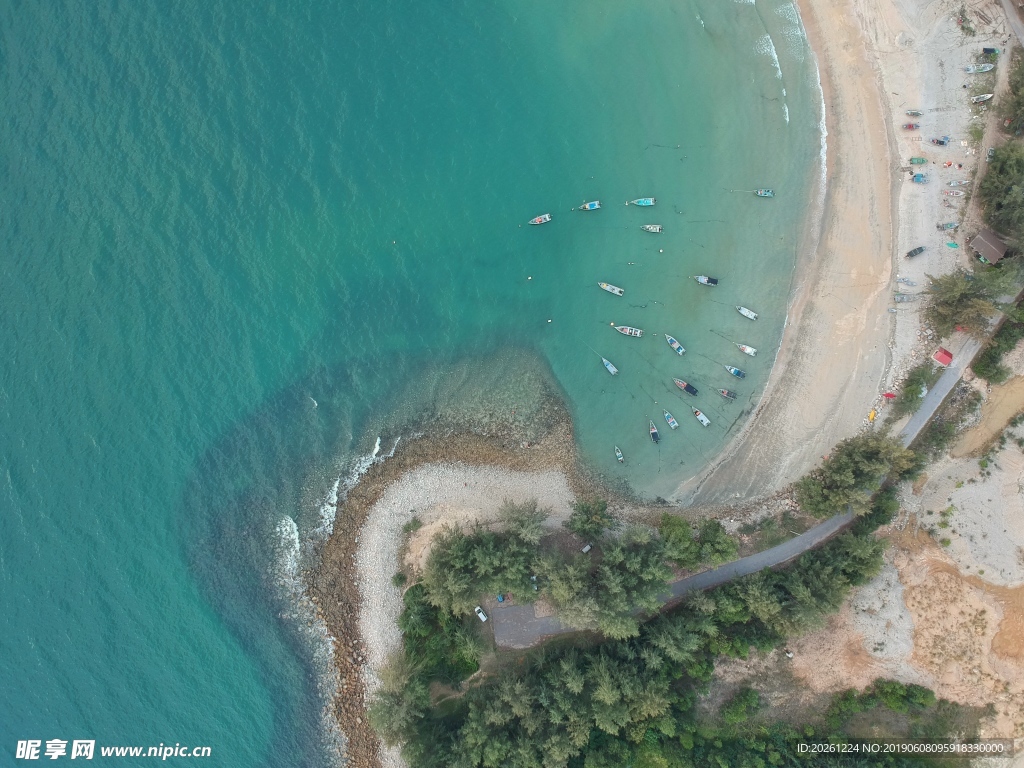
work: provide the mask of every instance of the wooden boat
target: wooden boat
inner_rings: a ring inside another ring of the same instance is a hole
[[[656,233],[662,233],[663,229],[662,225],[652,224],[646,224],[641,226],[641,229],[647,232]]]
[[[590,211],[600,209],[601,205],[600,201],[592,201],[590,202],[586,202],[581,205],[578,210],[585,211]]]
[[[653,442],[657,444],[660,440],[660,436],[656,426],[653,421],[650,421],[650,435]]]
[[[956,180],[948,182],[948,186],[952,187],[961,186],[966,186],[970,184],[970,180]]]
[[[722,396],[727,399],[734,400],[737,398],[737,394],[731,390],[725,389],[718,389],[717,392]]]
[[[911,165],[919,164],[923,164],[927,163],[927,159],[922,157],[911,157],[909,161]]]
[[[710,277],[702,275],[694,276],[693,277],[699,284],[707,286],[717,286],[720,281],[716,278]]]
[[[691,406],[691,409],[694,415],[697,419],[704,427],[708,427],[711,423],[709,419],[698,409]]]
[[[983,63],[985,64],[968,66],[964,68],[965,72],[970,74],[990,72],[994,68],[995,64],[989,63]]]
[[[972,97],[971,100],[972,103],[977,104],[983,103],[993,98],[994,94],[990,93],[988,94],[984,94]]]
[[[607,359],[602,357],[602,361],[604,365],[609,372],[613,376],[618,374],[618,369]]]
[[[543,214],[530,220],[529,223],[531,225],[539,225],[548,222],[552,220],[551,214]]]
[[[614,446],[616,458],[619,463],[624,463],[624,458],[622,453],[618,446]]]
[[[913,294],[906,294],[898,292],[894,294],[894,301],[897,303],[903,303],[917,301],[919,297]]]
[[[927,179],[925,175],[920,173],[918,173],[913,175],[912,181],[915,183],[923,184],[927,183]]]
[[[755,356],[757,351],[756,348],[743,344],[733,343],[744,353],[750,356]]]
[[[673,377],[673,381],[677,387],[689,394],[695,396],[698,394],[698,390],[694,386],[684,381]]]
[[[754,190],[754,194],[759,197],[768,198],[774,197],[774,190],[765,188]]]
[[[615,330],[624,335],[638,338],[643,335],[643,331],[644,330],[626,326],[615,326]]]
[[[676,339],[669,335],[665,333],[665,337],[670,347],[680,356],[684,354],[685,350],[682,346]]]
[[[656,203],[656,199],[651,197],[647,197],[643,198],[640,198],[626,202],[626,205],[634,205],[644,207],[654,206]]]
[[[598,285],[604,290],[615,295],[620,296],[624,296],[624,289],[621,288],[614,285],[603,282],[599,282]]]
[[[759,315],[746,307],[736,306],[737,311],[742,315],[747,318],[752,320],[756,320]]]
[[[728,371],[734,376],[738,378],[745,378],[746,375],[745,372],[733,366],[723,364],[723,367]]]
[[[902,128],[906,130],[916,130],[920,128],[920,124],[916,123],[908,123],[902,125]]]
[[[672,414],[666,410],[664,412],[664,416],[670,428],[674,430],[679,427],[678,423]]]
[[[919,110],[908,110],[904,113],[908,116],[922,116],[923,112]]]
[[[959,224],[955,222],[949,222],[945,223],[941,223],[936,225],[940,231],[949,231],[958,229]]]
[[[950,138],[949,136],[944,136],[941,138],[934,138],[930,140],[933,145],[944,146],[948,145]]]
[[[964,192],[960,190],[952,189],[954,190],[943,190],[943,194],[947,196],[953,196],[955,197],[964,196]]]

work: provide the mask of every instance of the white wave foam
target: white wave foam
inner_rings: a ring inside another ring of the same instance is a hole
[[[785,122],[788,124],[790,121],[788,105],[789,104],[783,103],[784,114]]]
[[[783,77],[782,70],[775,46],[770,35],[766,33],[756,40],[754,46],[754,50],[760,54],[770,56],[776,73],[776,77],[781,80]]]

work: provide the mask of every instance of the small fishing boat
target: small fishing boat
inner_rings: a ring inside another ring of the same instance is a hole
[[[614,446],[616,458],[619,463],[624,463],[624,458],[622,453],[618,446]]]
[[[953,196],[955,197],[964,196],[964,192],[960,190],[952,189],[954,190],[943,190],[943,194],[947,196]]]
[[[615,330],[624,335],[638,338],[643,335],[643,330],[627,326],[615,326]]]
[[[964,68],[965,72],[970,74],[979,73],[983,73],[991,71],[995,65],[991,63],[983,63],[985,64],[968,66]]]
[[[656,233],[662,233],[663,229],[662,225],[654,224],[646,224],[641,226],[641,229],[647,232]]]
[[[774,190],[765,188],[754,190],[754,194],[759,197],[768,198],[774,197]]]
[[[691,395],[695,396],[698,394],[698,390],[694,386],[684,381],[673,377],[673,381],[677,387]]]
[[[716,278],[710,277],[702,275],[694,276],[693,277],[699,284],[707,286],[717,286],[720,281]]]
[[[600,209],[601,205],[600,201],[592,201],[590,202],[586,202],[581,205],[578,210],[585,211],[590,211]]]
[[[529,223],[531,225],[539,225],[548,222],[552,220],[551,214],[543,214],[530,220]]]
[[[948,222],[946,223],[941,223],[936,225],[938,230],[945,231],[956,230],[959,226],[959,224],[955,222]]]
[[[733,366],[723,364],[723,367],[728,371],[734,376],[738,378],[745,378],[746,375],[745,372]]]
[[[697,419],[704,427],[708,427],[711,423],[709,419],[698,409],[691,406],[691,409],[694,415]]]
[[[952,187],[961,186],[966,186],[970,184],[970,180],[956,180],[948,182],[948,186]]]
[[[676,339],[669,335],[665,333],[665,337],[670,347],[680,356],[684,354],[685,350],[682,346]]]
[[[908,123],[902,125],[902,128],[906,130],[916,130],[920,128],[920,124],[916,123]]]
[[[923,112],[919,110],[908,110],[904,113],[908,116],[922,116]]]
[[[920,173],[918,173],[913,175],[912,181],[915,183],[923,184],[927,183],[927,179],[925,175]]]
[[[603,282],[598,282],[599,287],[608,292],[618,296],[624,296],[624,289],[621,288],[614,285]]]
[[[911,157],[909,161],[911,165],[920,164],[926,164],[928,159],[921,157]]]
[[[650,435],[653,442],[657,444],[660,440],[660,436],[656,426],[653,421],[650,421]]]
[[[994,94],[990,93],[988,94],[984,94],[972,97],[971,100],[972,103],[977,104],[983,103],[993,98]]]
[[[678,423],[672,414],[666,410],[664,412],[664,416],[670,428],[674,430],[679,427]]]
[[[734,400],[737,398],[737,394],[733,391],[726,389],[718,389],[717,392],[722,396],[727,399]]]
[[[944,136],[941,138],[934,138],[930,140],[933,145],[944,146],[948,145],[950,138],[949,136]]]
[[[656,203],[656,199],[651,197],[647,197],[643,198],[640,198],[626,202],[626,205],[632,205],[644,207],[654,206]]]
[[[756,320],[759,315],[746,307],[736,306],[737,311],[742,315],[747,318],[752,320]]]
[[[750,356],[755,356],[757,351],[756,348],[743,344],[733,343],[744,353]]]
[[[909,278],[899,277],[896,282],[899,283],[910,286],[915,286],[918,284],[908,279]]]
[[[602,357],[602,361],[604,365],[609,372],[613,376],[618,374],[618,369],[607,359]]]

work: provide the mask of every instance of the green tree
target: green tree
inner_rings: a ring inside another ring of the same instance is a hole
[[[744,687],[731,697],[729,701],[722,707],[721,712],[722,719],[729,724],[736,724],[746,721],[758,711],[761,705],[759,693],[750,687]]]
[[[607,531],[616,529],[619,525],[619,521],[607,510],[607,502],[596,498],[579,500],[575,505],[569,519],[565,524],[568,529],[587,541],[598,539]]]
[[[738,550],[738,544],[727,532],[718,520],[708,519],[701,523],[698,529],[698,537],[700,558],[701,562],[717,565],[727,562],[735,558]]]
[[[996,148],[979,188],[980,195],[988,221],[995,229],[1006,234],[1013,243],[1019,247],[1022,241],[1021,236],[1024,232],[1024,144],[1013,141]]]
[[[665,557],[679,568],[691,569],[700,564],[701,560],[700,546],[695,539],[692,525],[686,520],[678,516],[663,513],[660,521],[659,532],[665,544]]]
[[[506,500],[499,509],[499,515],[507,531],[516,535],[525,542],[536,545],[541,539],[544,533],[543,524],[552,512],[549,508],[540,508],[536,500],[528,501],[518,505]]]
[[[987,331],[991,319],[997,308],[990,295],[990,289],[985,280],[963,270],[958,270],[952,273],[937,277],[929,276],[930,284],[928,288],[929,302],[926,312],[927,319],[941,336],[948,335],[957,326],[962,327],[975,336],[983,336]]]

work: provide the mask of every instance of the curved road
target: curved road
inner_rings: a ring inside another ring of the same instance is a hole
[[[702,590],[718,586],[734,579],[785,563],[825,541],[845,527],[853,518],[852,512],[848,512],[828,519],[797,537],[769,549],[692,576],[681,579],[669,585],[669,592],[662,596],[665,603],[674,602],[693,590]],[[506,605],[495,603],[490,606],[496,645],[505,649],[525,649],[553,636],[580,631],[565,626],[554,616],[536,617],[533,605]],[[902,444],[907,448],[928,422],[962,376],[964,370],[971,362],[983,344],[972,338],[966,338],[954,352],[954,359],[922,401],[921,405],[899,435]]]

